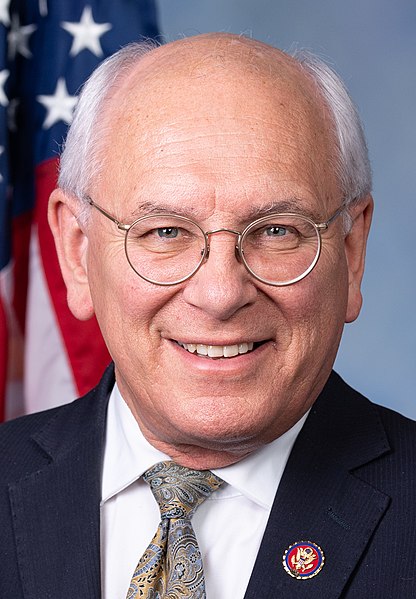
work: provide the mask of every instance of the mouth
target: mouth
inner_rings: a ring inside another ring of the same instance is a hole
[[[260,342],[245,342],[229,345],[209,345],[197,343],[184,343],[176,341],[177,344],[188,352],[199,356],[213,359],[232,358],[236,357],[240,355],[247,354],[264,344],[267,340]]]

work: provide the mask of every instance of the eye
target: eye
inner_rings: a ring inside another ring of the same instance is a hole
[[[286,242],[294,238],[299,238],[301,235],[301,233],[297,227],[292,224],[275,223],[271,222],[254,230],[251,234],[263,238],[263,242],[271,242],[274,240],[281,242]]]
[[[258,250],[267,251],[283,251],[290,250],[299,246],[302,241],[302,234],[296,226],[296,221],[279,217],[279,220],[272,220],[263,224],[260,222],[257,227],[252,228],[244,239],[245,250],[247,251],[247,246],[250,245]],[[284,222],[286,220],[289,222]]]
[[[268,226],[265,230],[266,235],[272,237],[276,237],[283,236],[287,235],[288,231],[289,230],[285,227],[278,225],[271,225],[273,226]]]
[[[162,228],[158,228],[157,231],[158,236],[162,238],[174,239],[174,238],[178,237],[179,233],[179,229],[176,227],[164,227]]]

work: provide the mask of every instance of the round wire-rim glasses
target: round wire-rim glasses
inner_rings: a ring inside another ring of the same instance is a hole
[[[150,283],[161,286],[170,286],[182,283],[192,277],[209,257],[210,249],[210,236],[219,233],[227,233],[237,236],[237,241],[235,247],[236,258],[244,265],[246,269],[256,280],[269,285],[279,287],[291,285],[305,278],[315,267],[320,257],[322,246],[322,240],[321,233],[329,227],[345,209],[345,204],[341,205],[327,221],[319,223],[314,222],[310,217],[293,212],[283,213],[273,213],[255,220],[245,227],[243,231],[238,231],[226,228],[221,228],[210,231],[205,231],[194,221],[190,218],[172,213],[150,214],[140,217],[130,224],[126,224],[121,222],[99,205],[89,196],[85,196],[85,200],[102,214],[116,225],[119,229],[125,233],[124,245],[126,257],[130,266],[139,277]],[[204,245],[201,249],[197,260],[189,273],[172,281],[159,281],[150,277],[139,271],[131,259],[128,251],[129,234],[137,225],[156,218],[173,218],[177,221],[192,225],[201,235]],[[260,276],[252,269],[247,261],[244,248],[244,243],[248,236],[260,226],[267,223],[272,226],[276,225],[280,226],[280,220],[295,218],[310,226],[316,235],[316,247],[312,260],[308,262],[308,266],[298,275],[287,280],[277,281]]]

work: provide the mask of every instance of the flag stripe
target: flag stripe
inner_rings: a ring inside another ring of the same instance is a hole
[[[37,231],[34,225],[31,240],[27,323],[25,341],[25,374],[24,387],[25,409],[30,412],[45,409],[66,403],[78,395],[72,370],[62,335],[52,303],[41,261]]]
[[[15,315],[23,335],[24,334],[26,317],[26,306],[28,282],[28,273],[29,251],[33,212],[30,210],[15,217],[12,222],[13,279],[14,283],[12,297],[12,303]]]
[[[56,185],[57,159],[52,159],[44,162],[36,168],[36,183],[37,191],[36,218],[41,258],[52,302],[74,376],[76,387],[79,394],[83,394],[96,385],[110,359],[108,352],[104,344],[95,318],[84,322],[77,321],[68,308],[66,287],[62,278],[53,238],[47,219],[47,210],[48,198]]]

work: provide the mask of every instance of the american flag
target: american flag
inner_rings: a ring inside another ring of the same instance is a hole
[[[60,273],[53,242],[46,218],[48,198],[57,181],[57,155],[75,106],[77,91],[85,79],[102,60],[128,42],[145,37],[155,38],[159,35],[155,0],[0,0],[0,331],[0,419],[61,404],[85,392],[97,382],[109,358],[95,320],[81,323],[72,316],[66,305],[66,292]]]

